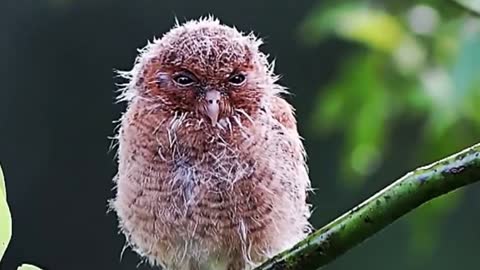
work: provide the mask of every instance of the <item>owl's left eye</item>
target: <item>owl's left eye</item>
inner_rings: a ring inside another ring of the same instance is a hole
[[[192,85],[195,81],[194,79],[188,76],[183,74],[176,75],[173,79],[177,84],[183,86],[187,86]]]

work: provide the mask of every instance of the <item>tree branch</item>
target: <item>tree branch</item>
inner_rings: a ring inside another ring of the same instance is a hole
[[[426,202],[434,198],[480,180],[480,143],[428,166],[419,168],[407,174],[370,198],[327,225],[312,234],[292,248],[274,257],[254,270],[261,270],[285,269],[292,270],[307,270],[316,269],[327,264],[387,226],[402,216]]]

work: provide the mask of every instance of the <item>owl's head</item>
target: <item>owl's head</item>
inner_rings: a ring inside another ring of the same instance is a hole
[[[181,25],[177,25],[160,39],[156,39],[141,50],[132,71],[127,73],[130,79],[123,97],[128,100],[140,98],[163,110],[174,112],[189,112],[194,118],[208,120],[214,127],[220,119],[229,117],[239,112],[250,116],[255,114],[262,106],[264,99],[281,92],[282,88],[274,83],[278,79],[272,72],[273,67],[268,63],[266,55],[258,50],[262,42],[252,34],[245,35],[234,28],[223,25],[213,18],[207,18],[194,21],[189,21]]]

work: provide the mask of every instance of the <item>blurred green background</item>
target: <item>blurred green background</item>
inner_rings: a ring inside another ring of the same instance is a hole
[[[13,269],[22,262],[30,262],[47,269],[134,269],[141,260],[128,249],[120,260],[124,239],[117,232],[115,215],[106,213],[107,200],[113,196],[111,179],[117,171],[113,153],[108,150],[114,125],[125,105],[115,103],[115,86],[114,69],[129,70],[138,49],[154,36],[159,37],[173,25],[175,16],[181,21],[211,14],[244,31],[253,31],[265,39],[263,50],[276,59],[276,72],[283,75],[281,82],[295,94],[287,99],[297,108],[300,129],[308,152],[311,178],[316,191],[311,197],[314,208],[312,223],[318,228],[410,170],[462,149],[480,140],[480,20],[451,1],[358,1],[306,0],[302,1],[256,0],[231,1],[213,0],[200,1],[106,0],[0,0],[0,159],[5,175],[13,221],[13,238],[0,269]],[[476,185],[436,200],[408,215],[325,268],[330,270],[351,269],[479,269],[480,231],[480,186]],[[137,269],[151,269],[142,264]]]

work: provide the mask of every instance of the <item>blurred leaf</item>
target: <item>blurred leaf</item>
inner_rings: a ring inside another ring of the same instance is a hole
[[[316,108],[313,114],[313,122],[315,123],[314,127],[316,132],[329,132],[339,127],[340,125],[340,120],[345,118],[345,104],[347,101],[343,89],[344,85],[340,84],[335,84],[328,87],[327,93],[319,96]]]
[[[3,195],[3,198],[7,198],[6,191],[6,187],[5,185],[3,172],[1,168],[1,165],[0,168],[0,198],[2,198],[1,196]]]
[[[333,7],[325,9],[318,9],[311,14],[304,25],[304,35],[307,40],[312,41],[317,41],[322,39],[329,34],[333,33],[345,39],[362,43],[374,49],[389,52],[396,48],[402,39],[404,32],[400,23],[397,18],[381,10],[370,8],[358,3],[354,4],[350,3],[337,4]]]
[[[476,122],[476,126],[480,129],[480,113],[478,112],[478,108],[480,108],[480,76],[479,76],[472,86],[471,90],[468,92],[472,93],[470,94],[464,107],[463,106],[466,116],[471,119],[472,119],[475,124]],[[476,135],[479,132],[475,132]]]
[[[410,7],[407,11],[406,18],[405,18],[411,32],[417,35],[428,37],[434,34],[439,24],[440,18],[438,10],[432,6],[425,3],[419,3]]]
[[[6,249],[11,238],[12,230],[11,218],[9,208],[6,199],[6,192],[3,174],[0,167],[0,261],[3,256]]]
[[[370,61],[368,55],[361,55],[347,59],[343,65],[340,73],[340,77],[330,84],[326,86],[321,92],[323,94],[319,96],[319,103],[314,113],[315,128],[320,131],[329,131],[343,127],[350,122],[356,115],[359,106],[362,102],[366,91],[371,88],[371,84],[375,81],[368,74]]]
[[[457,18],[449,21],[442,22],[439,26],[434,36],[429,41],[432,47],[432,57],[435,61],[437,65],[445,66],[449,66],[453,64],[457,56],[460,47],[459,40],[461,39],[460,35],[459,30],[464,23],[464,19]]]
[[[22,264],[21,266],[16,269],[19,270],[43,270],[35,266],[28,264]]]
[[[480,0],[452,0],[455,2],[466,9],[470,11],[475,13],[480,14]]]
[[[361,184],[365,177],[375,170],[383,153],[382,148],[385,140],[386,128],[386,121],[391,115],[389,92],[381,75],[385,54],[368,54],[362,54],[348,60],[343,66],[342,76],[332,84],[327,87],[323,93],[314,115],[315,127],[321,131],[332,131],[333,129],[344,128],[347,142],[344,150],[343,171],[344,175],[343,179],[348,182],[348,186]]]
[[[480,81],[480,32],[468,33],[460,40],[458,52],[454,57],[453,65],[449,71],[446,66],[432,67],[422,72],[420,76],[423,87],[422,88],[429,98],[432,104],[429,115],[428,121],[425,127],[426,132],[426,136],[425,140],[432,142],[444,137],[451,130],[455,131],[450,136],[456,137],[460,136],[461,128],[452,129],[460,123],[462,127],[469,122],[474,123],[478,117],[477,109],[473,109],[475,101],[474,95],[478,90],[477,86]],[[454,147],[459,145],[451,145],[446,141],[442,144]],[[450,150],[447,146],[446,150]]]
[[[434,67],[432,66],[425,70],[419,75],[422,88],[421,88],[429,100],[431,105],[425,129],[429,139],[437,138],[444,135],[455,123],[458,119],[459,115],[458,111],[455,105],[456,93],[453,85],[452,78],[445,67]]]
[[[314,113],[314,125],[317,131],[328,132],[338,128],[344,127],[354,117],[358,106],[366,89],[368,90],[372,82],[371,78],[365,75],[368,71],[368,58],[364,55],[360,55],[356,57],[349,58],[343,63],[339,78],[325,87],[318,99],[318,104]]]
[[[386,90],[379,79],[369,86],[371,88],[363,90],[366,96],[365,101],[359,108],[351,125],[348,139],[347,140],[348,149],[352,149],[349,154],[350,162],[346,163],[350,166],[348,170],[345,179],[356,180],[357,184],[364,183],[360,180],[365,180],[367,176],[376,170],[382,154],[381,149],[384,145],[386,129],[386,120],[390,115],[390,110],[387,108],[389,103]],[[370,71],[372,75],[376,73],[373,67]]]
[[[401,96],[404,100],[404,108],[401,109],[406,110],[404,114],[410,117],[418,117],[418,115],[422,115],[430,109],[431,103],[430,101],[418,84],[419,83],[410,83],[414,85],[405,84],[405,93]]]
[[[467,95],[468,91],[471,90],[474,83],[479,80],[480,76],[480,32],[469,35],[462,40],[460,44],[459,54],[453,67],[452,74],[453,86],[454,84],[456,100],[461,106],[461,103]]]
[[[399,73],[408,76],[413,76],[423,68],[424,68],[427,56],[426,50],[425,49],[420,42],[413,37],[414,36],[406,35],[402,41],[394,51],[392,56],[395,67]]]

